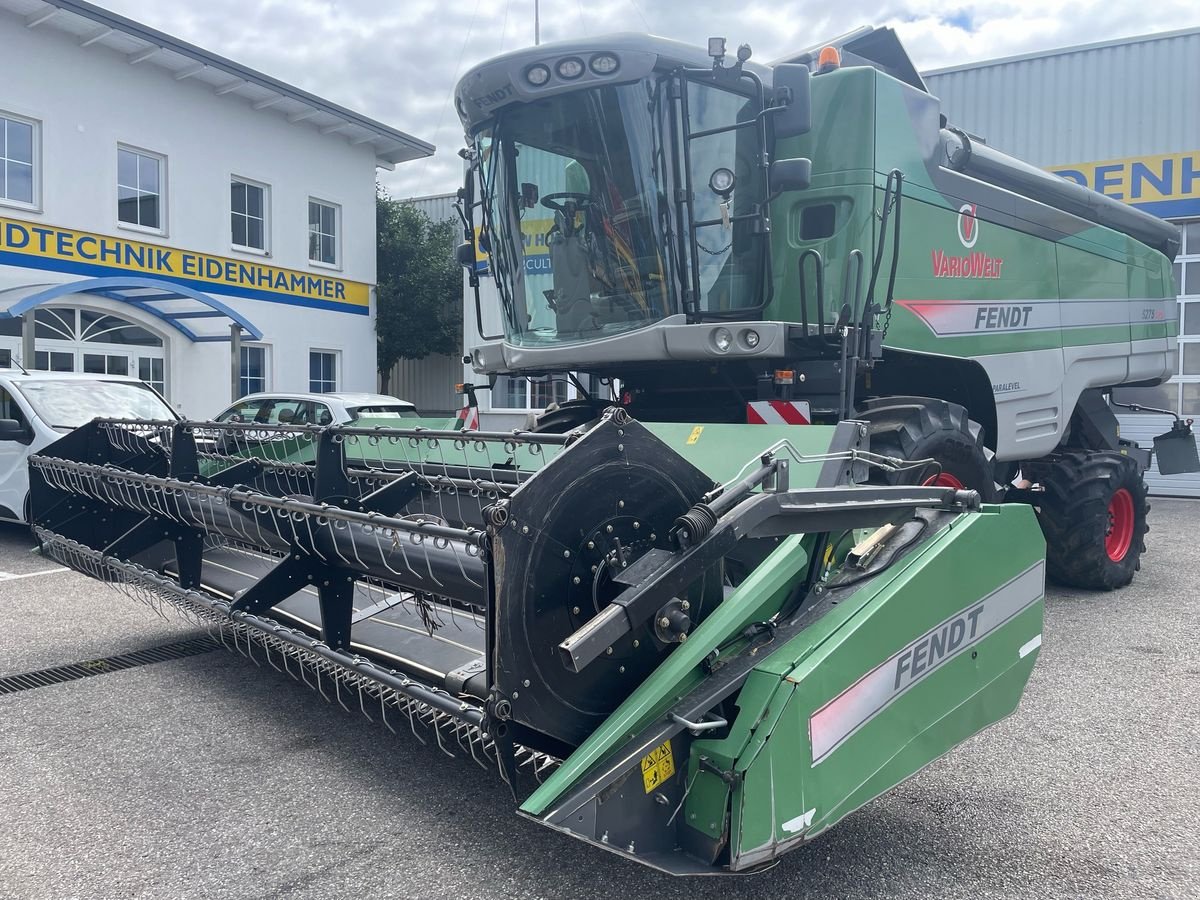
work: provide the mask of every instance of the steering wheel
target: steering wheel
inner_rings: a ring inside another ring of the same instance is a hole
[[[585,193],[569,192],[559,192],[543,196],[540,201],[543,206],[560,213],[566,214],[565,203],[559,201],[574,202],[577,210],[586,210],[594,204],[590,195]]]

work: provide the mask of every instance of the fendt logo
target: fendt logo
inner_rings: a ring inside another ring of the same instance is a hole
[[[977,204],[965,204],[959,208],[957,220],[958,237],[963,247],[969,249],[973,248],[977,242],[979,230],[978,221],[976,217]]]

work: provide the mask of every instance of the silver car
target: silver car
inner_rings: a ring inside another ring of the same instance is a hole
[[[346,424],[364,417],[376,418],[415,419],[420,417],[413,404],[392,396],[368,393],[291,393],[264,392],[246,395],[216,416],[214,421],[293,425],[317,425]]]

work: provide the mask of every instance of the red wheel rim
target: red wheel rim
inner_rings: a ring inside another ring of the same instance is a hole
[[[1110,500],[1108,511],[1109,522],[1105,540],[1105,550],[1111,561],[1120,562],[1125,558],[1132,543],[1135,519],[1133,498],[1128,489],[1122,488],[1115,492]]]
[[[958,478],[951,474],[943,471],[937,475],[928,478],[922,482],[922,486],[927,486],[950,487],[959,490],[964,490],[964,485]]]

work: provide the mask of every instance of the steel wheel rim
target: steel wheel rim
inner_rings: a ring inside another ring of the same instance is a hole
[[[944,471],[936,475],[928,478],[922,482],[922,486],[950,487],[959,490],[965,489],[964,484],[954,475]]]
[[[1133,497],[1127,488],[1120,488],[1112,495],[1108,507],[1108,528],[1105,539],[1105,549],[1110,561],[1121,562],[1126,556],[1132,543],[1135,519]]]

